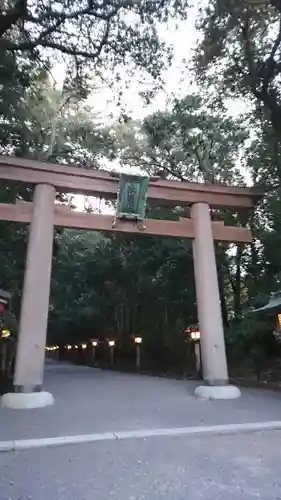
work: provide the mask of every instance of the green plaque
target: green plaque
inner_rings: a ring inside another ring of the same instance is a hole
[[[119,188],[117,198],[117,202],[116,219],[122,219],[142,221],[145,217],[146,211],[146,204],[148,184],[148,177],[125,174],[121,174],[119,184]]]

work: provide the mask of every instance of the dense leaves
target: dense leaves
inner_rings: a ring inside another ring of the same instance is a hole
[[[197,72],[202,83],[205,77],[208,85],[212,83],[219,92],[223,92],[232,97],[249,99],[254,106],[257,102],[262,113],[269,117],[276,132],[280,139],[281,107],[280,81],[281,65],[281,12],[279,2],[216,0],[211,0],[200,11],[198,26],[202,34],[202,40],[197,49],[195,59]]]
[[[237,156],[239,159],[239,151],[244,145],[248,134],[246,129],[235,120],[210,111],[206,107],[203,99],[196,95],[188,95],[181,100],[175,99],[170,110],[156,113],[145,118],[143,124],[131,121],[125,124],[118,125],[113,131],[116,142],[117,153],[123,164],[129,164],[143,168],[153,175],[183,180],[227,183],[243,184],[244,180],[237,163]]]
[[[57,57],[67,63],[69,75],[76,75],[76,84],[81,85],[86,77],[90,76],[89,69],[94,67],[113,69],[116,65],[125,64],[144,69],[154,76],[159,76],[160,71],[170,58],[170,49],[164,45],[158,34],[157,27],[158,23],[177,16],[183,19],[187,14],[187,0],[150,0],[101,0],[97,1],[89,0],[61,0],[51,3],[46,0],[35,1],[31,0],[18,0],[14,2],[7,1],[2,4],[0,11],[0,42],[1,52],[6,51],[11,54],[22,53],[27,53],[47,63]]]

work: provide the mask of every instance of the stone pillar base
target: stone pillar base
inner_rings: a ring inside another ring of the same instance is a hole
[[[48,406],[54,404],[54,399],[51,393],[44,391],[39,392],[25,393],[7,393],[3,395],[1,399],[2,407],[6,407],[6,408],[18,410],[23,409],[29,409],[40,408]]]
[[[238,399],[241,395],[241,391],[235,386],[231,385],[213,386],[204,385],[198,386],[195,390],[195,395],[200,398],[212,400],[217,399]]]

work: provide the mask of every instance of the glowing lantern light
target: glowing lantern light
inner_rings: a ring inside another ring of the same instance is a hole
[[[142,337],[137,336],[137,337],[134,338],[135,345],[136,344],[141,344],[142,342]]]
[[[3,329],[1,335],[2,338],[6,338],[10,337],[11,333],[10,332],[8,329]]]
[[[193,341],[197,341],[200,340],[200,331],[198,330],[196,331],[192,331],[191,333],[191,337]]]

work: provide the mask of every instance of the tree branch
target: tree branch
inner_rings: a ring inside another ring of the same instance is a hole
[[[37,17],[30,15],[27,17],[27,21],[32,22],[35,24],[40,24],[47,19],[49,20],[53,20],[57,19],[63,22],[67,20],[76,19],[80,17],[85,16],[93,17],[100,20],[107,21],[116,15],[123,6],[122,4],[116,6],[110,11],[106,14],[102,14],[102,13],[95,10],[91,7],[87,7],[83,9],[77,10],[73,12],[67,13],[63,13],[51,11],[46,12],[42,14]],[[126,3],[129,4],[129,2]]]
[[[249,75],[251,80],[251,88],[256,91],[256,87],[254,84],[254,71],[253,58],[253,54],[251,44],[249,37],[249,18],[247,18],[244,25],[241,25],[241,30],[244,42],[244,48],[247,66],[248,66]]]
[[[272,47],[270,55],[264,62],[262,66],[261,77],[263,80],[263,86],[262,86],[264,91],[268,91],[267,90],[272,79],[272,78],[276,72],[280,72],[281,71],[277,69],[277,64],[274,58],[277,51],[280,45],[281,41],[281,19],[280,17],[279,25],[279,29],[278,34],[274,43]]]
[[[2,9],[2,13],[0,15],[0,37],[1,37],[10,29],[14,26],[19,19],[24,19],[27,13],[27,0],[18,0],[13,8],[10,9],[6,11]]]
[[[151,159],[152,159],[154,164],[160,169],[164,170],[165,171],[174,177],[178,178],[179,180],[183,181],[187,180],[178,172],[175,172],[174,170],[170,168],[158,161],[154,155],[151,155]],[[155,175],[157,175],[156,173]],[[159,173],[158,174],[159,176]]]
[[[37,39],[32,41],[20,43],[6,43],[6,48],[9,50],[28,50],[39,46],[53,48],[57,48],[58,50],[63,51],[59,43],[56,47],[49,42],[49,43],[44,39],[54,32],[66,21],[80,18],[84,16],[92,17],[98,20],[106,22],[108,28],[108,24],[113,17],[117,15],[121,8],[127,7],[132,4],[131,0],[126,1],[118,5],[112,6],[112,8],[106,15],[93,9],[93,2],[89,1],[88,7],[68,13],[61,13],[52,11],[48,11],[36,17],[27,13],[26,8],[26,0],[19,0],[17,6],[9,12],[4,15],[0,16],[0,38],[8,29],[14,25],[17,20],[21,19],[34,24],[38,27],[41,27],[42,22],[56,20],[56,22],[41,32]],[[87,51],[76,51],[69,49],[69,52],[64,52],[71,55],[80,55],[87,58]],[[2,23],[2,19],[5,20],[5,24]]]
[[[271,51],[270,56],[269,58],[272,59],[275,55],[278,48],[281,42],[281,19],[280,17],[279,26],[279,30],[278,35],[274,43]]]
[[[281,20],[280,18],[279,30],[278,35],[273,45],[269,58],[265,62],[263,66],[268,72],[262,76],[262,72],[259,76],[254,66],[254,60],[253,53],[249,36],[249,17],[243,26],[241,26],[241,30],[244,41],[245,58],[247,63],[250,81],[250,86],[252,91],[254,95],[264,103],[271,111],[273,114],[275,111],[276,103],[272,97],[272,96],[268,94],[268,87],[271,79],[276,71],[276,68],[278,68],[278,72],[281,72],[280,64],[276,64],[274,60],[275,55],[281,42]],[[258,77],[263,80],[263,82],[261,90],[258,90],[257,85],[258,81]]]
[[[108,39],[110,28],[110,22],[108,22],[101,40],[98,47],[94,53],[89,53],[88,51],[82,50],[73,46],[68,47],[62,44],[55,42],[45,40],[40,37],[33,41],[24,42],[18,45],[14,44],[7,44],[7,49],[12,51],[17,50],[21,50],[23,51],[33,49],[39,46],[56,50],[68,55],[85,57],[85,58],[94,60],[98,58],[102,50]]]
[[[204,155],[204,152],[203,154],[203,158],[199,153],[199,149],[201,145],[200,143],[196,148],[195,146],[194,152],[197,159],[199,168],[203,176],[204,181],[208,183],[212,184],[214,180],[213,177],[212,172],[209,172],[207,167],[206,169],[206,166],[204,156],[206,157],[206,150]],[[208,157],[208,151],[207,153],[207,159],[211,159],[209,158]],[[204,147],[204,142],[203,144],[203,149]]]

